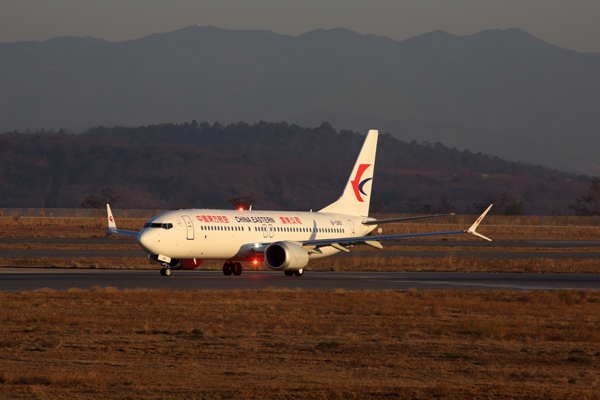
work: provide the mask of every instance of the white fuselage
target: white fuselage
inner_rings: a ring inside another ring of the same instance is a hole
[[[250,260],[262,257],[265,244],[281,241],[296,242],[313,239],[326,239],[364,236],[375,229],[375,225],[362,225],[363,221],[372,219],[342,214],[308,212],[229,210],[195,209],[168,211],[148,221],[137,237],[141,247],[150,254],[167,256],[173,259],[205,259]],[[310,259],[327,256],[339,252],[333,246],[321,247],[321,252],[311,254]]]

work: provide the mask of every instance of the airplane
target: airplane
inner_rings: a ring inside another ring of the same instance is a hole
[[[149,219],[139,232],[118,229],[109,205],[107,204],[108,225],[106,238],[114,234],[136,237],[139,244],[147,253],[150,260],[162,264],[161,276],[170,276],[172,270],[189,270],[198,267],[203,260],[210,259],[225,260],[222,271],[226,275],[241,275],[243,270],[241,262],[264,263],[273,271],[283,271],[286,276],[302,276],[309,260],[330,256],[339,252],[349,252],[351,246],[361,244],[368,245],[379,249],[383,248],[381,241],[418,237],[463,234],[471,234],[488,241],[487,237],[475,231],[492,206],[488,207],[469,229],[452,231],[368,236],[378,225],[453,214],[440,214],[379,220],[368,216],[373,178],[378,131],[370,130],[367,135],[346,185],[339,199],[317,212],[279,211],[236,210],[202,209],[172,210]]]

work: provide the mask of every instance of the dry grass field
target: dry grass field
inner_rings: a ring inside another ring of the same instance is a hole
[[[0,292],[0,398],[71,399],[105,398],[126,399],[213,398],[335,399],[388,398],[413,399],[595,399],[600,397],[600,293],[593,291],[417,291],[304,291],[300,290],[210,291],[124,290],[95,288],[90,291],[75,289],[60,292],[48,290],[18,293]],[[597,272],[597,260],[544,258],[545,249],[537,249],[541,257],[525,260],[504,258],[489,260],[460,256],[473,248],[464,236],[450,249],[435,244],[409,247],[398,244],[384,247],[400,255],[382,258],[375,250],[357,257],[333,257],[310,262],[308,270],[381,271],[533,272]],[[104,219],[0,218],[0,238],[104,238],[106,227]],[[598,228],[578,228],[481,226],[480,232],[498,240],[546,239],[569,240],[600,240]],[[0,265],[72,268],[160,268],[143,258],[62,258],[0,259]],[[464,226],[403,224],[384,228],[384,234],[460,229]],[[133,239],[131,245],[91,244],[52,245],[55,250],[139,249]],[[438,251],[447,254],[443,259],[402,257],[404,251]],[[0,250],[45,250],[46,244],[0,244]],[[122,229],[139,230],[145,220],[125,219],[116,221]],[[222,261],[203,261],[201,269],[221,269]],[[521,251],[519,247],[481,248],[477,251]],[[585,252],[585,248],[563,250]]]
[[[23,293],[0,293],[0,398],[46,399],[123,398],[269,398],[324,399],[395,398],[418,399],[542,399],[553,398],[590,399],[600,397],[600,293],[585,291],[523,292],[499,291],[379,291],[375,292],[275,290],[251,291],[189,291],[141,290],[121,291],[109,289],[55,291],[47,290]]]

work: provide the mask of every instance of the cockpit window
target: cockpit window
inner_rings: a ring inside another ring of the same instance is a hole
[[[168,229],[166,230],[173,228],[173,224],[171,223],[148,223],[144,225],[144,228],[157,228]]]

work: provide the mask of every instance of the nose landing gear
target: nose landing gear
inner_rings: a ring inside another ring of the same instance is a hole
[[[167,265],[162,268],[160,272],[161,276],[170,276],[171,274],[171,270],[170,266]]]

